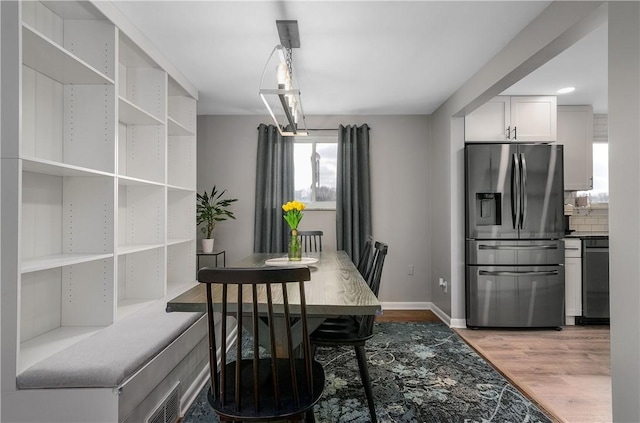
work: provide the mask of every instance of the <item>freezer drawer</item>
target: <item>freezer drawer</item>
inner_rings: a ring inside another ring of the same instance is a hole
[[[468,327],[558,327],[564,324],[564,298],[565,294],[564,277],[564,266],[467,266],[466,295],[466,318]]]
[[[519,240],[466,240],[467,253],[467,264],[476,265],[555,265],[564,264],[565,257],[563,240],[542,240],[538,241],[530,240],[525,241]]]

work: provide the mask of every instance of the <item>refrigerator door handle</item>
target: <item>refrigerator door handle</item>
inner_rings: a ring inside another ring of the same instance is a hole
[[[525,154],[521,153],[520,155],[521,169],[521,186],[520,190],[521,202],[520,200],[521,207],[521,211],[519,229],[525,229],[525,225],[527,214],[528,205],[527,182],[527,166]]]
[[[520,181],[520,169],[519,162],[516,152],[512,156],[511,188],[511,210],[513,229],[516,229],[519,223],[518,219],[520,214],[520,197],[519,193]]]
[[[554,276],[559,274],[558,270],[542,271],[491,271],[479,270],[479,275],[488,276],[512,276],[516,277],[523,276]]]
[[[520,245],[492,245],[480,244],[477,249],[484,250],[545,250],[550,249],[557,250],[558,248],[557,244],[545,245],[526,245],[528,246]]]

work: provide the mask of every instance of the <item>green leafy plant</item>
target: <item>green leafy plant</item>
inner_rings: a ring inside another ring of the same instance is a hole
[[[203,194],[197,193],[197,225],[204,224],[201,229],[206,238],[210,239],[213,231],[217,222],[224,221],[228,219],[236,219],[233,213],[227,208],[234,202],[238,201],[238,199],[224,199],[220,198],[226,193],[226,189],[218,193],[216,186],[214,185],[209,195],[206,190]]]

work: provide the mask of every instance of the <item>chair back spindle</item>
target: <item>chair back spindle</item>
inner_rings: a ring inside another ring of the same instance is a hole
[[[303,248],[303,252],[322,252],[322,243],[323,231],[317,230],[315,231],[298,231],[298,236],[300,236],[301,243]]]
[[[380,242],[375,242],[371,268],[369,272],[368,278],[366,281],[375,296],[378,297],[381,279],[384,263],[388,250],[388,244]],[[376,317],[371,315],[362,316],[360,324],[360,335],[364,337],[371,336],[373,335],[373,324]]]
[[[302,416],[310,410],[321,395],[324,384],[324,373],[321,366],[311,356],[304,290],[306,281],[310,280],[310,270],[305,267],[289,268],[204,268],[198,272],[198,281],[206,284],[210,350],[211,386],[208,399],[221,420],[240,420],[263,421]],[[227,318],[235,318],[239,327],[234,359],[227,363],[227,324]],[[301,329],[302,334],[301,359],[293,342],[295,332]],[[252,342],[243,342],[241,328],[246,323],[251,329]],[[216,323],[213,317],[217,311],[221,311],[220,340],[216,336]],[[262,339],[259,334],[268,335],[268,352],[261,348]],[[259,306],[259,300],[266,298],[266,307]],[[289,304],[292,298],[299,298],[299,303]]]
[[[368,236],[358,262],[357,267],[358,271],[363,277],[366,281],[368,279],[371,268],[372,260],[372,254],[373,238],[372,236]]]

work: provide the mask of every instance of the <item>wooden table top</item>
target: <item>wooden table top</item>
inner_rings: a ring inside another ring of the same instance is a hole
[[[344,315],[372,315],[381,313],[381,307],[379,301],[368,286],[347,254],[343,251],[335,252],[305,253],[305,256],[318,258],[318,262],[310,266],[311,274],[311,280],[305,283],[305,297],[309,316],[321,316],[326,317]],[[197,311],[206,312],[206,293],[204,284],[199,284],[173,299],[167,303],[167,311],[185,311],[190,312]],[[230,267],[265,267],[265,259],[283,257],[282,253],[272,254],[254,253]],[[291,304],[295,304],[296,298],[289,298]]]

